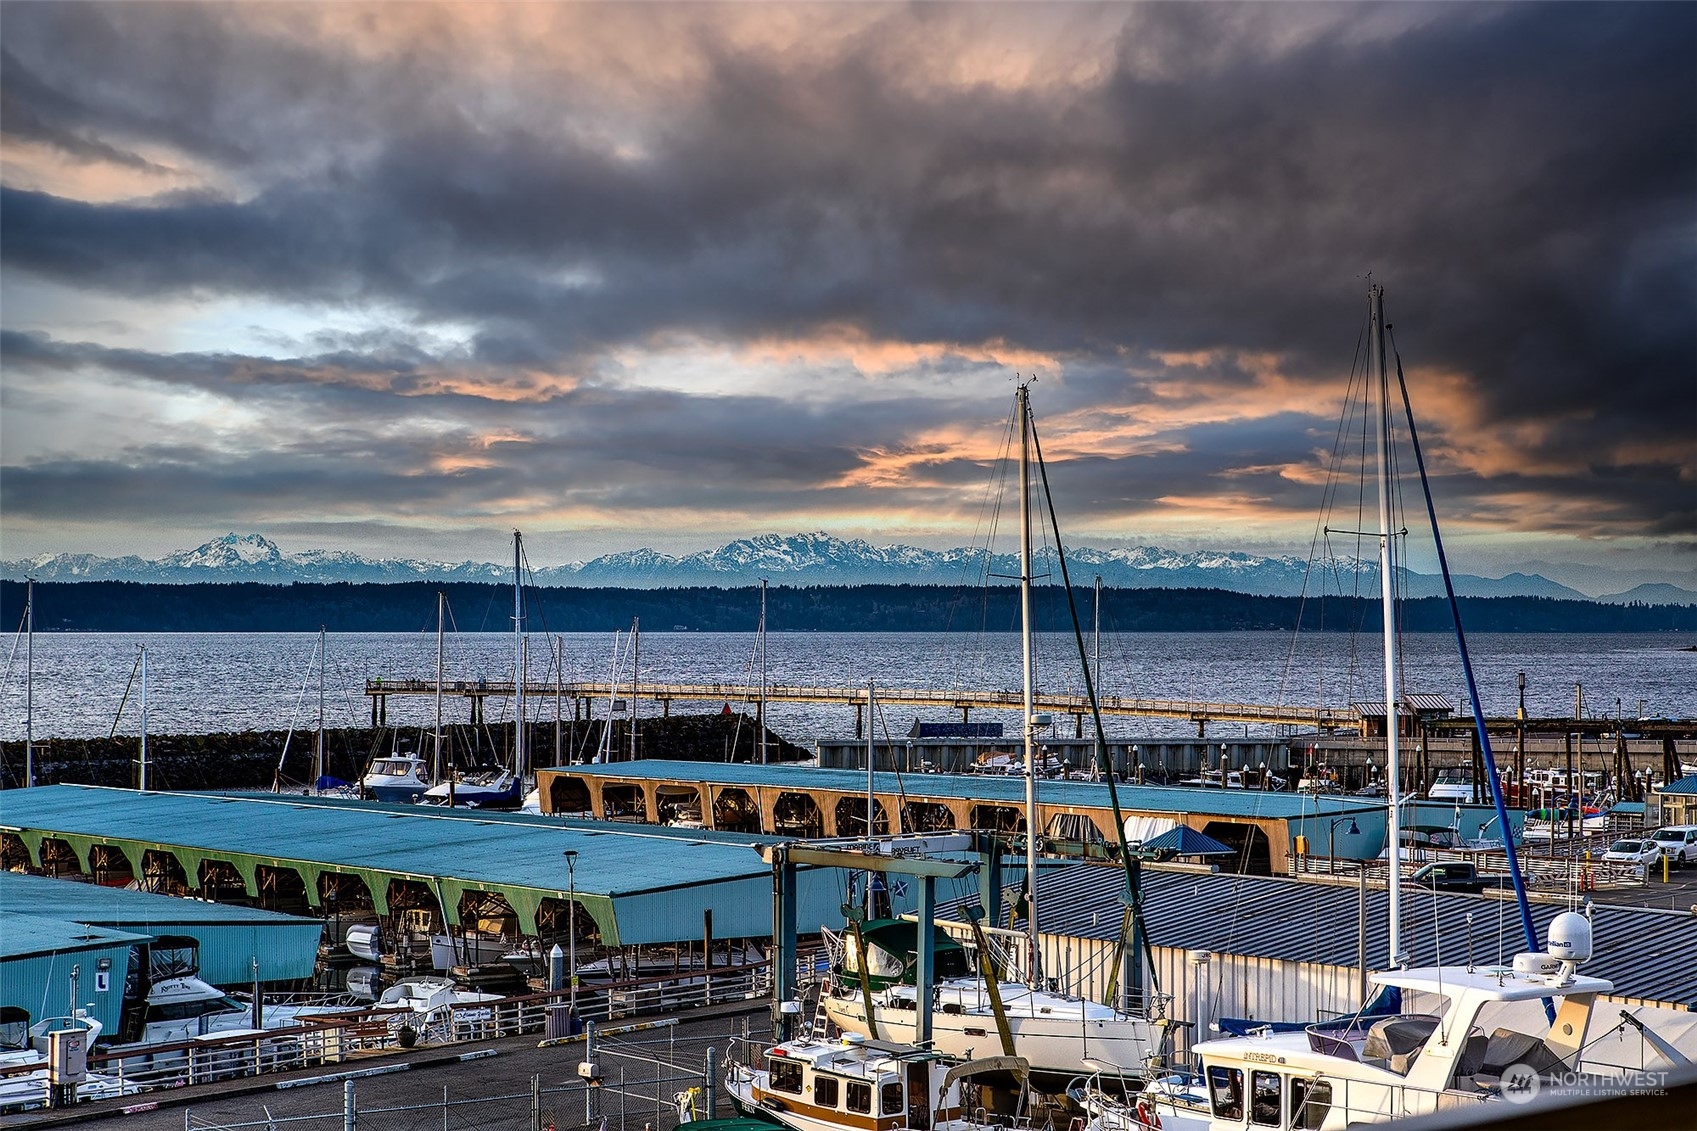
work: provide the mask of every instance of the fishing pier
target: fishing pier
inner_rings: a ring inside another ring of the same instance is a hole
[[[700,684],[623,681],[619,683],[581,681],[548,683],[526,680],[523,691],[526,700],[571,702],[573,720],[588,719],[592,702],[610,699],[645,699],[659,704],[662,717],[669,716],[673,701],[834,704],[855,710],[855,735],[863,735],[865,713],[871,694],[867,688],[810,685],[719,683]],[[1209,723],[1241,723],[1334,730],[1358,725],[1358,715],[1349,708],[1099,696],[1098,705],[1103,715],[1187,720],[1195,723],[1201,736]],[[879,705],[958,710],[964,723],[974,710],[1021,711],[1022,692],[879,687],[875,698]],[[366,681],[365,694],[371,701],[373,726],[385,725],[389,696],[436,696],[439,687],[435,681],[374,678]],[[485,698],[511,698],[515,693],[514,682],[478,679],[444,682],[439,689],[444,698],[469,700],[472,723],[482,723]],[[1080,735],[1091,708],[1085,695],[1038,693],[1034,698],[1037,710],[1073,717],[1075,733]]]

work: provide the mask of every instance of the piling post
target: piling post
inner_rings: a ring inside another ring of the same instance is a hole
[[[531,1078],[531,1131],[542,1131],[541,1104],[541,1087],[539,1074],[534,1074]]]
[[[355,1087],[355,1081],[351,1078],[344,1081],[344,1131],[357,1131],[357,1117]]]
[[[710,1119],[715,1118],[716,1110],[717,1051],[715,1047],[709,1046],[706,1053],[706,1057],[704,1085],[704,1102],[705,1118]]]

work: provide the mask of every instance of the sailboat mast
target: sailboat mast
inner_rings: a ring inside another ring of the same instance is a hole
[[[26,741],[24,787],[34,786],[33,740],[33,579],[26,579],[26,598],[24,615],[26,638]]]
[[[866,784],[866,809],[867,835],[869,840],[875,833],[875,800],[874,777],[875,747],[875,690],[874,681],[869,678],[868,685],[867,765]]]
[[[1030,415],[1027,385],[1021,384],[1017,392],[1017,406],[1020,417],[1020,464],[1021,562],[1020,575],[1022,636],[1023,740],[1026,804],[1027,907],[1026,912],[1029,951],[1028,970],[1029,983],[1035,987],[1040,981],[1037,907],[1038,883],[1038,836],[1036,791],[1037,775],[1035,742],[1034,679],[1032,644],[1032,529],[1030,497]]]
[[[1101,613],[1100,609],[1102,585],[1101,575],[1097,574],[1094,578],[1093,631],[1093,677],[1097,690],[1101,688]]]
[[[326,627],[321,625],[318,643],[318,655],[319,663],[317,723],[315,741],[313,788],[318,788],[318,783],[326,774],[324,740],[325,692],[325,668],[326,664],[325,649]]]
[[[1396,608],[1397,556],[1391,502],[1390,470],[1391,456],[1391,405],[1386,346],[1382,288],[1375,284],[1370,287],[1371,357],[1375,366],[1379,395],[1377,425],[1381,593],[1384,650],[1384,681],[1386,704],[1386,738],[1387,832],[1390,848],[1388,882],[1388,966],[1398,967],[1403,961],[1400,936],[1401,894],[1400,890],[1401,852],[1399,797],[1400,792],[1399,703]]]
[[[638,757],[638,714],[637,710],[640,651],[639,618],[633,617],[631,630],[632,664],[629,723],[630,759],[634,762]]]
[[[765,721],[766,695],[766,604],[768,583],[766,578],[761,578],[761,600],[758,627],[758,645],[760,656],[760,681],[757,720],[759,731],[760,761],[763,766],[768,763],[767,741]]]
[[[442,734],[442,700],[444,676],[444,648],[445,592],[438,590],[438,624],[436,658],[436,668],[433,781],[441,781],[443,777]]]
[[[141,730],[139,754],[139,789],[145,792],[148,788],[148,775],[149,765],[147,743],[148,736],[149,710],[147,688],[147,649],[144,643],[140,648],[140,666]]]
[[[522,568],[521,562],[522,546],[522,534],[515,529],[514,536],[514,598],[515,652],[515,735],[513,768],[515,776],[522,780],[526,771],[524,696],[523,639]]]

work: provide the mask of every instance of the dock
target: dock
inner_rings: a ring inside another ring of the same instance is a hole
[[[571,702],[574,720],[589,718],[589,705],[597,700],[630,698],[654,701],[667,716],[674,701],[833,704],[855,710],[857,736],[862,733],[869,694],[866,688],[811,685],[718,683],[704,684],[644,682],[537,682],[526,680],[523,695],[533,701]],[[1196,723],[1203,734],[1208,723],[1225,722],[1336,729],[1358,725],[1358,715],[1348,708],[1101,696],[1098,704],[1104,716],[1180,719]],[[1022,692],[878,687],[875,698],[880,706],[907,706],[959,711],[963,721],[969,721],[972,710],[1022,711]],[[371,699],[373,726],[386,721],[386,700],[392,696],[435,696],[439,686],[432,680],[374,678],[366,681],[365,694]],[[445,681],[440,688],[444,697],[469,700],[472,722],[483,720],[483,701],[489,697],[510,698],[515,694],[514,682],[479,679]],[[1084,695],[1042,693],[1035,696],[1036,710],[1072,717],[1079,732],[1091,709]]]

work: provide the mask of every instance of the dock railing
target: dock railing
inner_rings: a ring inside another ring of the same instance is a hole
[[[377,1006],[303,1018],[296,1025],[264,1030],[240,1030],[168,1044],[119,1046],[89,1056],[89,1070],[114,1076],[144,1091],[195,1085],[233,1078],[332,1065],[408,1048],[473,1044],[522,1035],[547,1033],[553,1009],[572,1001],[569,989],[456,1005],[423,1018],[408,1010]],[[677,1013],[708,1005],[755,1000],[770,993],[770,963],[761,962],[668,974],[578,988],[576,1017],[579,1021],[620,1019],[658,1013]]]

